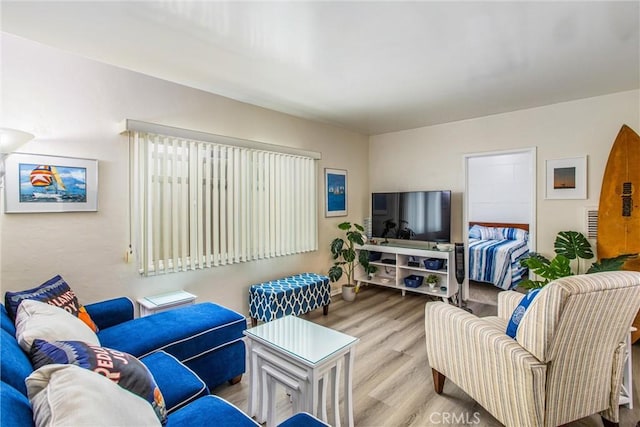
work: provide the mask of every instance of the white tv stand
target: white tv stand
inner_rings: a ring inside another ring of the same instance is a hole
[[[356,273],[356,280],[362,284],[372,284],[401,290],[403,296],[409,291],[439,297],[445,301],[457,294],[459,287],[455,277],[454,250],[442,251],[390,245],[372,245],[368,244],[357,248],[357,250],[367,250],[371,253],[377,252],[381,254],[381,259],[377,261],[371,261],[370,264],[377,267],[377,271],[374,277],[368,277],[360,265]],[[441,278],[434,290],[425,284],[415,288],[405,286],[404,279],[410,275],[427,276],[433,273]],[[438,270],[425,269],[423,261],[428,258],[444,259],[444,266]],[[395,264],[388,264],[381,261],[385,259],[395,260]],[[419,263],[417,267],[409,266],[409,261],[415,261]],[[444,286],[447,290],[440,290]]]

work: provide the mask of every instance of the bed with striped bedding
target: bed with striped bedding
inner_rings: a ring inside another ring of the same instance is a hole
[[[505,290],[511,289],[519,283],[527,272],[527,269],[520,266],[520,260],[527,256],[529,252],[528,243],[528,231],[514,227],[488,227],[474,224],[469,231],[469,280],[491,283],[495,286]]]

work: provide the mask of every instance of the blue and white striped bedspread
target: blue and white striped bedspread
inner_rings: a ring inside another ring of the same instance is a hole
[[[529,253],[527,242],[519,240],[491,240],[469,239],[469,279],[474,281],[487,282],[491,283],[500,288],[507,290],[511,289],[516,286],[526,272],[526,268],[520,267],[519,261]]]

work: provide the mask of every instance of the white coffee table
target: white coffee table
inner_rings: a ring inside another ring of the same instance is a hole
[[[291,395],[295,412],[306,411],[327,422],[327,386],[331,383],[334,425],[340,427],[339,393],[340,371],[343,365],[344,375],[344,405],[349,427],[354,426],[353,413],[352,382],[355,353],[355,345],[359,339],[293,316],[287,316],[260,325],[245,331],[251,364],[250,373],[249,416],[255,416],[261,423],[266,421],[268,427],[275,425],[275,396],[276,384],[280,384],[286,388]]]

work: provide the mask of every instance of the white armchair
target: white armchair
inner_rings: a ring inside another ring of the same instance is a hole
[[[506,426],[521,427],[558,426],[599,412],[606,426],[617,425],[619,418],[618,404],[624,353],[624,341],[634,317],[640,307],[640,273],[624,271],[601,273],[563,278],[547,285],[532,302],[522,319],[515,340],[504,333],[511,314],[523,295],[512,291],[500,292],[498,302],[498,316],[479,318],[461,309],[439,302],[427,303],[425,308],[426,342],[428,359],[432,369],[436,393],[442,393],[446,377],[450,379]]]

